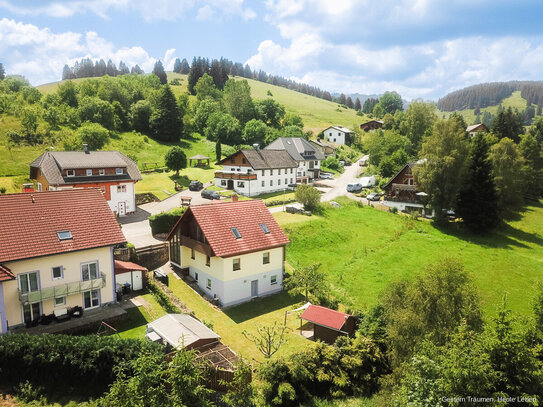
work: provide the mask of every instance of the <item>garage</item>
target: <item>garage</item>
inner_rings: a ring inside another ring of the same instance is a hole
[[[131,290],[140,290],[143,288],[147,270],[146,268],[131,262],[115,260],[114,263],[116,284],[127,287],[128,285]]]

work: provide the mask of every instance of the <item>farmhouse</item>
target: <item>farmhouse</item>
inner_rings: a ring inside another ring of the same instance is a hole
[[[322,132],[326,140],[338,144],[345,145],[345,144],[349,145],[351,142],[351,138],[354,132],[349,129],[342,126],[332,126],[327,128]]]
[[[314,328],[314,340],[320,340],[329,344],[333,344],[339,336],[350,336],[354,335],[355,329],[355,318],[351,315],[320,306],[310,305],[299,318],[313,324]]]
[[[296,173],[297,183],[304,182],[311,182],[319,177],[321,162],[324,158],[324,154],[312,144],[308,141],[302,138],[280,137],[274,141],[265,148],[267,150],[282,150],[287,151],[292,158],[297,164],[298,167]]]
[[[79,190],[0,195],[0,303],[1,334],[21,324],[34,325],[42,314],[65,315],[69,307],[96,308],[116,301],[113,250],[115,246],[127,242],[102,193],[94,188]]]
[[[325,157],[332,156],[336,155],[337,147],[321,139],[317,139],[315,140],[310,140],[310,143],[314,145],[324,156]]]
[[[171,231],[167,238],[170,244],[170,260],[173,265],[179,267],[185,273],[191,276],[206,295],[219,301],[223,306],[227,306],[247,301],[253,298],[278,292],[282,289],[285,255],[285,247],[289,240],[262,201],[258,200],[243,201],[193,206],[189,207]]]
[[[377,120],[371,120],[360,125],[360,129],[365,131],[366,132],[370,131],[371,130],[376,130],[382,128],[383,124],[383,121]]]
[[[136,211],[135,190],[135,183],[142,179],[141,175],[135,162],[118,151],[89,151],[85,146],[84,151],[61,151],[57,152],[49,151],[42,154],[30,164],[30,178],[37,181],[37,192],[82,188],[97,188],[102,192],[110,208],[115,214],[122,216]]]
[[[215,185],[235,191],[240,194],[248,196],[253,196],[283,190],[296,183],[296,174],[297,164],[286,151],[282,150],[243,149],[225,158],[218,163],[222,166],[222,171],[215,171]]]
[[[471,136],[475,136],[477,133],[481,132],[485,133],[488,132],[488,129],[484,124],[481,123],[477,124],[471,125],[466,128],[466,132]]]

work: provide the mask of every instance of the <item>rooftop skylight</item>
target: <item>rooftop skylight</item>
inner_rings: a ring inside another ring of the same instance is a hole
[[[231,228],[231,230],[234,235],[236,239],[240,239],[242,237],[240,233],[237,228]]]
[[[260,226],[263,231],[265,234],[269,234],[270,232],[268,228],[265,223],[260,223]]]
[[[71,231],[67,230],[63,231],[57,231],[57,235],[60,241],[66,240],[73,239],[73,237],[71,233]]]

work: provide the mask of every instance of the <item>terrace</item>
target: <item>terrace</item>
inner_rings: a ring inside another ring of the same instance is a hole
[[[232,173],[219,171],[215,171],[215,178],[233,179],[238,180],[256,180],[258,175],[254,174],[248,174]]]

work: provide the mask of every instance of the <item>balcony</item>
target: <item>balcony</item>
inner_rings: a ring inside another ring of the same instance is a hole
[[[392,185],[392,190],[395,191],[409,191],[416,192],[417,185],[400,184],[394,183]]]
[[[101,273],[100,277],[95,279],[84,281],[80,281],[69,283],[56,285],[52,287],[48,287],[41,290],[23,293],[18,288],[18,294],[20,302],[23,304],[33,303],[52,299],[56,297],[61,297],[81,293],[87,291],[103,288],[106,283],[106,277],[105,273]]]
[[[219,171],[215,171],[215,178],[225,179],[246,180],[256,180],[258,175],[254,174],[249,174],[231,173]]]
[[[203,253],[209,256],[213,258],[214,254],[209,244],[207,244],[191,238],[187,236],[181,236],[181,245],[195,250]]]

